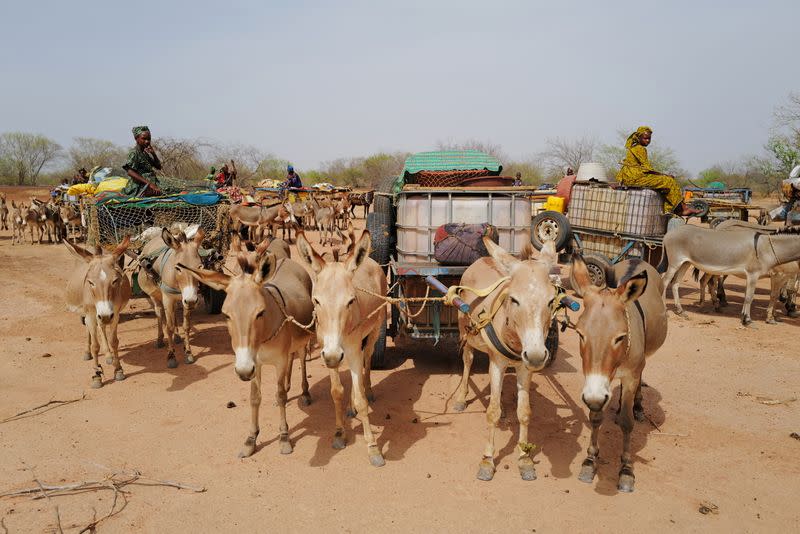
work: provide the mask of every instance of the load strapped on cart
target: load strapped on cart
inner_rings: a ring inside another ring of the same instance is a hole
[[[163,227],[175,233],[189,229],[203,228],[205,232],[202,254],[206,268],[220,269],[230,244],[230,201],[223,195],[189,183],[180,183],[173,179],[168,182],[175,193],[156,197],[130,198],[115,194],[99,194],[84,197],[87,231],[87,245],[110,247],[120,243],[126,235],[131,237],[130,251],[138,252],[150,238],[159,234]],[[202,291],[208,313],[219,313],[224,293],[203,286]],[[135,292],[138,287],[134,275],[133,284]]]
[[[397,346],[405,336],[416,339],[437,339],[447,336],[458,336],[458,309],[438,301],[430,302],[423,300],[432,293],[426,278],[435,277],[440,283],[436,296],[447,286],[457,285],[469,264],[483,255],[481,237],[488,235],[511,254],[519,254],[530,238],[531,197],[534,187],[511,187],[513,179],[501,176],[502,165],[495,157],[476,151],[439,151],[414,154],[408,158],[400,176],[385,178],[375,191],[374,211],[367,216],[367,227],[372,237],[372,258],[390,271],[390,295],[400,306],[393,306],[390,324],[377,343],[373,361],[377,367],[383,363],[386,335],[392,336]],[[551,350],[556,348],[558,329],[554,328],[549,342]]]

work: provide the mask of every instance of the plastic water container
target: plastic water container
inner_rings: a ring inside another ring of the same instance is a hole
[[[565,199],[561,197],[555,196],[548,196],[544,205],[544,210],[549,211],[554,211],[560,213],[564,213]]]

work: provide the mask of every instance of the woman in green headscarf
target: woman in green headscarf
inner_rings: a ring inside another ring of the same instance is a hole
[[[700,212],[686,206],[682,201],[682,196],[680,187],[673,176],[659,173],[650,165],[646,147],[651,143],[652,129],[647,126],[641,126],[626,139],[626,154],[620,170],[617,175],[617,181],[624,185],[649,188],[665,192],[664,212],[684,216],[694,215]]]
[[[128,185],[122,192],[127,195],[154,196],[163,194],[158,186],[158,180],[155,174],[155,170],[161,170],[161,163],[151,143],[151,134],[148,126],[135,126],[132,131],[137,145],[129,152],[127,160],[123,167],[130,179]]]

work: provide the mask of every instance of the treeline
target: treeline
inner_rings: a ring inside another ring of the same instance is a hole
[[[784,104],[776,109],[772,131],[760,152],[737,161],[716,164],[692,177],[682,168],[675,152],[662,144],[650,145],[648,152],[652,164],[657,170],[676,176],[681,182],[704,186],[714,182],[722,182],[729,187],[750,187],[759,194],[769,195],[778,191],[781,182],[800,161],[800,93],[791,93]],[[106,140],[78,136],[67,149],[43,135],[20,132],[0,133],[0,183],[20,185],[54,184],[73,176],[78,169],[99,166],[121,167],[130,147],[122,147]],[[230,160],[235,160],[240,183],[252,186],[265,179],[283,180],[290,161],[250,145],[224,144],[212,140],[159,137],[153,141],[162,161],[164,175],[187,180],[203,180],[212,166],[217,168]],[[625,154],[624,143],[629,132],[620,131],[614,144],[604,144],[590,136],[574,139],[553,138],[545,140],[545,148],[524,160],[515,160],[507,156],[499,145],[477,140],[440,142],[433,150],[475,149],[494,155],[504,164],[503,175],[514,176],[518,171],[526,184],[556,183],[567,167],[577,170],[582,162],[597,161],[605,165],[612,181]],[[317,169],[297,169],[306,184],[325,182],[356,187],[374,187],[382,178],[400,173],[408,152],[379,153],[364,157],[343,158],[321,164]]]

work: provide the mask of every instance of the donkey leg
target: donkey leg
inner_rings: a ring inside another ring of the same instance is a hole
[[[191,309],[186,306],[183,306],[183,320],[182,324],[184,335],[184,348],[185,364],[191,364],[196,361],[192,353],[190,340],[191,324],[190,320],[191,318]]]
[[[519,449],[518,466],[521,478],[527,481],[536,480],[536,475],[535,467],[531,457],[531,453],[533,449],[533,445],[528,442],[528,435],[530,415],[531,414],[529,393],[531,373],[526,366],[522,365],[516,368],[517,388],[517,413],[519,424],[519,434],[518,445]]]
[[[176,368],[178,363],[175,357],[176,348],[175,343],[174,336],[176,328],[176,304],[171,299],[164,302],[164,307],[166,330],[165,332],[168,346],[167,363],[167,368]]]
[[[288,425],[286,417],[286,406],[288,398],[288,394],[286,384],[289,380],[288,376],[292,365],[293,356],[291,354],[279,361],[276,366],[277,383],[276,400],[280,413],[279,434],[280,454],[292,454],[293,448],[289,438]]]
[[[479,465],[479,470],[476,477],[480,480],[487,481],[492,479],[495,471],[494,460],[495,447],[494,443],[496,430],[501,413],[501,396],[502,382],[504,371],[504,367],[497,362],[494,358],[490,356],[489,368],[490,382],[490,399],[486,412],[489,434],[489,438],[485,448],[483,457]]]
[[[747,273],[746,282],[746,286],[744,303],[741,314],[741,321],[744,326],[748,326],[751,325],[752,321],[750,313],[751,307],[755,292],[758,276],[751,273]]]
[[[165,347],[164,337],[165,333],[165,318],[164,320],[165,312],[164,307],[162,302],[148,297],[153,307],[157,320],[157,339],[155,345],[156,348],[161,348]]]
[[[307,371],[307,361],[310,350],[309,346],[310,342],[308,343],[301,355],[300,362],[300,366],[302,377],[302,392],[300,400],[301,405],[306,406],[311,405],[311,397],[309,391],[309,387]]]
[[[643,422],[646,419],[644,411],[643,404],[642,383],[640,378],[638,386],[635,393],[633,407],[633,411],[634,419],[639,422]]]
[[[89,313],[86,317],[86,327],[90,337],[90,349],[93,361],[94,361],[94,374],[92,378],[92,382],[91,387],[95,389],[101,388],[103,385],[102,376],[103,378],[103,372],[102,367],[99,362],[100,345],[99,341],[97,327],[98,329],[97,321],[93,314]]]
[[[119,313],[116,313],[113,321],[110,327],[110,348],[113,358],[113,363],[115,370],[115,381],[121,381],[126,378],[119,358],[118,347],[119,349],[118,329]]]
[[[82,317],[82,321],[87,327],[87,347],[83,357],[83,361],[89,361],[93,359],[91,347],[92,347],[92,338],[91,334],[88,329],[87,321],[86,316]]]
[[[773,272],[770,277],[770,297],[766,313],[766,324],[776,325],[778,322],[775,317],[774,312],[776,303],[779,301],[781,291],[786,281],[785,276],[779,273]]]
[[[239,457],[243,458],[251,456],[255,451],[256,441],[260,431],[259,424],[259,412],[261,401],[261,374],[262,366],[256,362],[256,367],[254,375],[250,383],[251,387],[250,394],[250,398],[251,416],[249,433],[243,448],[239,453]]]
[[[679,283],[683,278],[687,270],[691,267],[691,263],[685,263],[680,266],[675,275],[671,286],[673,298],[675,306],[675,313],[680,316],[687,317],[680,303],[679,288]]]
[[[334,405],[336,428],[332,445],[333,449],[344,449],[346,445],[346,439],[344,429],[344,409],[343,405],[344,389],[339,374],[338,369],[330,369],[331,394]]]
[[[377,331],[367,337],[366,345],[364,351],[364,370],[363,375],[366,398],[370,404],[374,403],[375,398],[371,383],[371,367],[374,350],[378,335]]]
[[[634,425],[633,405],[636,392],[640,386],[640,378],[627,378],[623,380],[622,389],[622,402],[623,408],[619,420],[620,426],[623,432],[623,450],[621,458],[621,468],[619,473],[618,490],[625,493],[633,492],[635,479],[633,471],[632,460],[630,452],[630,447],[631,435]]]
[[[463,370],[462,378],[458,390],[456,400],[453,407],[454,411],[459,412],[463,412],[466,408],[466,397],[468,393],[468,382],[474,358],[474,352],[471,346],[465,343],[462,350]]]
[[[591,483],[596,473],[599,454],[598,437],[601,424],[603,420],[603,412],[600,410],[594,411],[590,410],[589,417],[592,427],[590,445],[587,450],[587,456],[582,465],[578,478],[581,482]]]
[[[291,353],[287,364],[283,382],[284,388],[288,396],[288,394],[291,388],[291,379],[293,371],[293,367],[294,359],[297,353]]]
[[[368,402],[366,396],[363,375],[364,370],[362,368],[364,361],[362,353],[361,358],[356,358],[350,365],[352,381],[352,387],[355,393],[355,407],[360,415],[365,439],[367,446],[370,463],[377,468],[385,465],[385,461],[377,444],[370,423]]]

